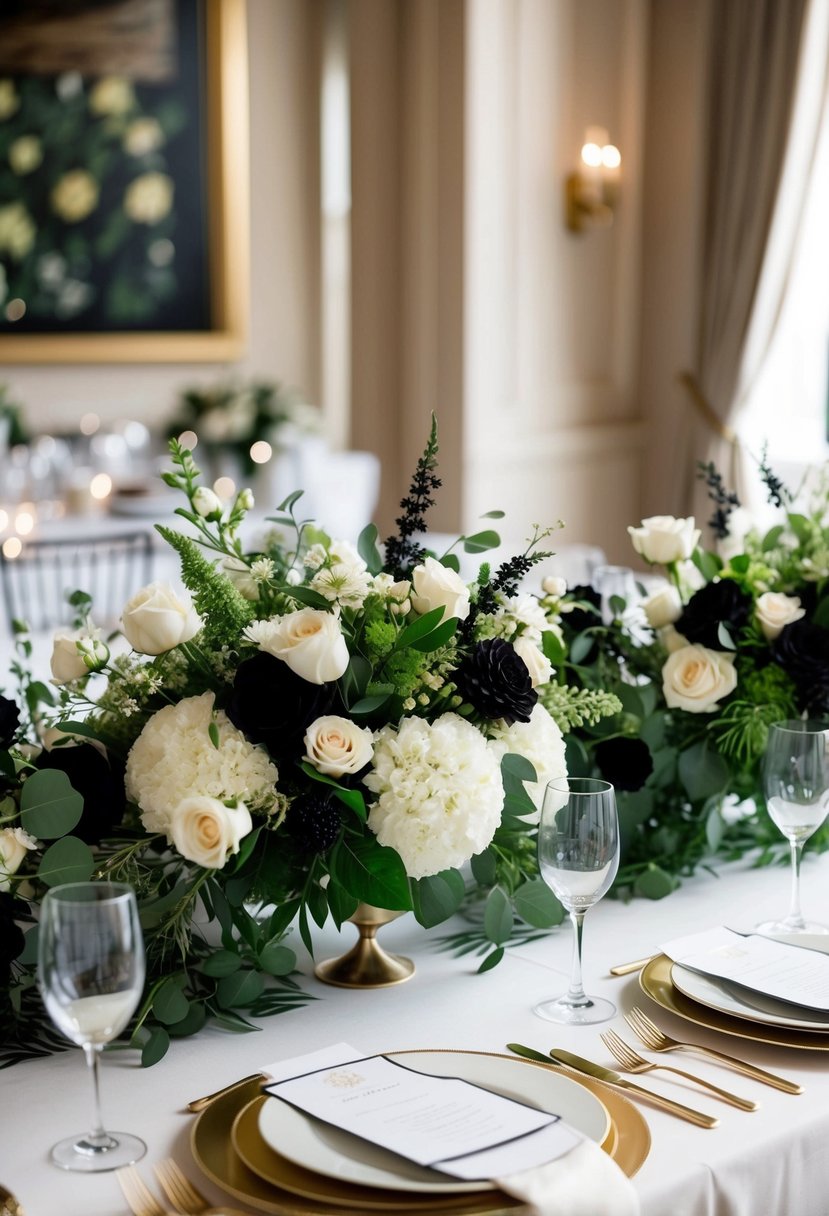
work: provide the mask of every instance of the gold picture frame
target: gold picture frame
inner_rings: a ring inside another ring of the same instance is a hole
[[[207,156],[205,186],[209,199],[207,224],[210,327],[196,331],[0,333],[0,364],[151,362],[155,363],[233,361],[244,355],[248,331],[250,258],[249,253],[249,126],[246,0],[205,0],[205,25]]]

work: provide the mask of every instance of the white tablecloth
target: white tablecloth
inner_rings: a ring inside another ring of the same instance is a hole
[[[642,1104],[653,1138],[652,1152],[635,1181],[645,1216],[826,1216],[829,1186],[829,1054],[759,1045],[701,1030],[657,1008],[642,995],[636,977],[607,978],[607,966],[650,954],[661,940],[720,922],[744,928],[786,906],[788,875],[783,869],[754,870],[740,863],[723,870],[718,879],[702,873],[662,903],[604,901],[588,914],[585,937],[585,981],[589,991],[615,999],[620,1013],[610,1024],[635,1043],[620,1014],[639,1002],[669,1034],[711,1044],[802,1082],[804,1094],[792,1097],[688,1054],[660,1057],[761,1102],[758,1112],[744,1113],[656,1072],[643,1083],[720,1117],[717,1130],[701,1130]],[[572,937],[566,925],[541,942],[509,949],[503,964],[482,976],[474,975],[477,960],[455,959],[435,947],[446,926],[425,934],[409,915],[381,930],[383,944],[416,960],[417,972],[410,982],[386,990],[350,991],[323,986],[313,978],[310,961],[302,954],[303,987],[318,1000],[264,1022],[261,1033],[238,1036],[213,1030],[174,1043],[164,1062],[142,1071],[131,1052],[106,1055],[102,1069],[103,1106],[107,1126],[138,1132],[150,1146],[143,1168],[171,1153],[217,1203],[223,1197],[199,1175],[187,1149],[191,1116],[179,1113],[186,1101],[258,1070],[264,1063],[345,1039],[366,1052],[422,1047],[502,1051],[510,1039],[544,1050],[555,1044],[612,1065],[598,1035],[605,1026],[564,1030],[532,1015],[532,1004],[566,987]],[[17,1066],[0,1073],[0,1181],[15,1192],[30,1216],[120,1216],[128,1212],[113,1175],[70,1176],[48,1164],[48,1149],[58,1138],[86,1127],[90,1110],[90,1084],[79,1049]],[[806,857],[803,870],[803,903],[809,915],[829,921],[829,860]],[[319,958],[340,953],[353,943],[355,930],[346,925],[342,934],[322,933]]]

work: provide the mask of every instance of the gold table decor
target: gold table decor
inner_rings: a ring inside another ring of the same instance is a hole
[[[355,988],[377,988],[397,985],[411,978],[415,971],[415,964],[407,958],[387,953],[377,941],[377,933],[381,927],[401,916],[404,912],[381,909],[361,902],[349,920],[358,928],[359,937],[354,947],[342,956],[322,962],[315,967],[315,974],[321,981],[338,987]]]

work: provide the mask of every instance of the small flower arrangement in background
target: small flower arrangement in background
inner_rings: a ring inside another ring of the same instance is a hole
[[[713,466],[700,467],[714,506],[710,524],[717,546],[700,547],[701,532],[692,518],[652,517],[628,529],[635,552],[666,580],[642,604],[648,628],[632,631],[617,603],[614,621],[603,624],[598,597],[591,587],[570,590],[577,609],[561,616],[568,644],[568,679],[613,690],[624,704],[622,713],[578,732],[580,746],[568,750],[572,772],[597,766],[617,787],[624,850],[616,888],[659,898],[675,888],[679,878],[713,855],[733,858],[754,850],[760,864],[781,857],[784,847],[765,813],[761,769],[770,724],[786,718],[829,713],[829,483],[823,474],[801,508],[763,460],[760,471],[779,519],[770,529],[756,530]],[[813,837],[814,847],[827,848],[829,833],[825,827]],[[626,788],[620,766],[639,777]],[[613,765],[607,765],[611,744],[618,749]]]
[[[531,931],[558,924],[562,910],[537,873],[534,836],[544,785],[568,770],[561,725],[597,720],[620,707],[612,695],[570,688],[551,664],[562,653],[561,585],[549,586],[540,597],[520,592],[520,582],[543,557],[548,529],[535,529],[524,552],[465,584],[456,553],[432,554],[417,541],[438,485],[435,424],[392,535],[380,550],[373,524],[354,546],[328,536],[298,515],[301,493],[291,494],[273,518],[274,533],[255,553],[244,550],[238,532],[254,500],[246,489],[227,507],[204,485],[190,451],[172,440],[173,469],[163,479],[185,496],[184,531],[158,528],[181,557],[182,578],[193,602],[160,585],[144,588],[124,606],[121,628],[132,650],[113,658],[79,598],[80,627],[55,639],[52,676],[60,692],[30,683],[20,697],[31,726],[22,730],[9,701],[0,774],[5,790],[0,866],[7,918],[32,919],[44,886],[94,875],[132,882],[138,893],[147,940],[149,985],[132,1034],[147,1064],[161,1058],[172,1037],[196,1032],[208,1018],[236,1030],[305,999],[292,979],[296,956],[284,939],[292,923],[312,951],[314,924],[343,923],[362,902],[413,914],[424,927],[439,924],[458,910],[467,894],[466,864],[487,896],[485,968],[498,961],[517,917]],[[16,1054],[52,1044],[33,1016],[32,939],[10,935],[4,1028]],[[487,530],[458,539],[467,552],[482,553],[500,543],[497,533]],[[18,745],[27,734],[40,748]]]
[[[255,443],[264,443],[277,450],[294,446],[303,436],[321,433],[321,416],[318,408],[303,400],[297,392],[277,383],[255,380],[249,384],[225,383],[208,388],[190,388],[182,393],[175,413],[167,427],[168,438],[175,438],[184,432],[193,431],[207,451],[213,454],[231,452],[236,456],[244,475],[250,475],[260,462],[250,450]]]

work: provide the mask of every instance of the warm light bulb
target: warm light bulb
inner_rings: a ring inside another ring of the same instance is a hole
[[[191,451],[196,448],[198,442],[198,438],[195,432],[191,430],[187,430],[178,435],[178,441],[184,449],[191,450]]]
[[[598,144],[592,143],[587,143],[582,146],[581,155],[583,161],[589,168],[598,168],[602,163],[602,149]]]
[[[15,530],[22,536],[29,535],[33,530],[35,523],[34,515],[30,511],[21,510],[15,515],[14,524]]]
[[[620,167],[621,161],[621,155],[618,148],[610,143],[601,148],[601,162],[605,168],[612,169],[616,169]]]
[[[100,418],[96,413],[90,412],[85,414],[80,418],[79,429],[83,435],[90,436],[96,433],[100,426]]]
[[[22,551],[22,543],[18,536],[8,537],[3,544],[2,549],[3,555],[10,560],[16,559]]]
[[[112,479],[107,473],[98,473],[90,480],[90,493],[93,498],[99,501],[106,499],[112,491]]]
[[[236,487],[232,478],[224,476],[217,479],[213,485],[213,489],[217,496],[223,501],[230,499],[234,495]]]
[[[271,459],[273,452],[272,446],[266,441],[261,440],[253,443],[250,448],[250,457],[253,462],[259,464],[265,464]]]

